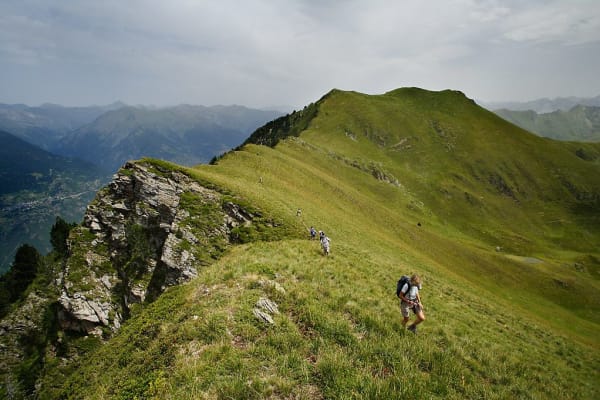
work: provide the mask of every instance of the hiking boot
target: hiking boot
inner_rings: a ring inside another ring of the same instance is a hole
[[[407,329],[415,334],[417,334],[417,327],[414,325],[410,325]]]

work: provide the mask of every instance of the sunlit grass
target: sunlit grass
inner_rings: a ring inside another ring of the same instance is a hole
[[[568,147],[509,130],[501,136],[493,132],[509,129],[491,113],[470,110],[470,102],[451,93],[442,98],[428,97],[433,115],[422,104],[400,98],[401,108],[386,103],[394,93],[364,102],[358,93],[331,98],[301,137],[284,140],[275,149],[252,145],[224,157],[215,165],[184,170],[194,178],[243,199],[284,224],[289,235],[276,242],[255,242],[229,248],[217,262],[201,269],[198,278],[183,287],[169,289],[165,295],[133,317],[113,340],[81,363],[80,375],[66,384],[76,393],[88,393],[82,386],[97,388],[88,398],[155,398],[159,399],[266,398],[315,399],[328,398],[502,399],[511,398],[596,398],[600,389],[598,251],[589,243],[598,243],[598,227],[579,225],[563,197],[569,194],[551,178],[560,172],[567,179],[597,191],[597,177],[584,176],[582,164],[566,173]],[[425,281],[422,293],[427,317],[416,336],[404,330],[394,286],[400,274],[420,273]],[[519,169],[526,156],[514,149],[515,165],[505,164],[506,147],[524,148],[543,146],[547,154],[531,160],[525,173]],[[520,201],[498,193],[485,174],[499,170],[507,183],[522,190]],[[256,302],[266,296],[279,306],[272,326],[257,319],[253,313]],[[317,241],[307,240],[310,225],[331,237],[331,256],[323,257]],[[359,168],[372,160],[398,179],[399,186],[378,180],[370,172]],[[137,341],[161,355],[145,364],[136,357],[150,356],[125,344]],[[402,151],[390,149],[405,138],[414,146]],[[482,154],[469,154],[467,150],[477,145]],[[116,348],[123,354],[108,357]],[[552,175],[543,171],[550,164]],[[553,220],[569,221],[559,226]]]

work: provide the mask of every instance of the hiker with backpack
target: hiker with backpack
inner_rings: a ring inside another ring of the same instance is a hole
[[[409,278],[408,276],[402,276],[399,282],[398,280],[396,294],[401,300],[401,312],[404,318],[402,322],[404,328],[410,319],[410,311],[412,310],[416,317],[413,323],[408,328],[408,330],[416,334],[417,332],[417,325],[423,322],[425,318],[419,292],[421,288],[421,279],[416,273]]]
[[[309,231],[310,235],[310,240],[315,240],[316,238],[316,236],[317,232],[313,226],[311,226]]]
[[[329,254],[330,248],[330,239],[326,236],[324,232],[321,232],[320,237],[321,246],[323,250],[323,254],[326,256],[330,255]]]

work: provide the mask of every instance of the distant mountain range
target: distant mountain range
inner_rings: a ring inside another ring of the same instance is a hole
[[[532,110],[538,113],[548,113],[559,110],[568,111],[577,105],[600,107],[600,95],[592,98],[572,97],[560,97],[552,99],[546,98],[542,98],[535,100],[524,102],[488,102],[478,101],[478,104],[492,111],[500,109],[504,109],[518,111],[523,111]]]
[[[62,155],[81,158],[97,165],[108,171],[115,171],[127,160],[140,158],[145,156],[159,158],[185,165],[191,165],[208,162],[212,158],[242,143],[256,128],[281,115],[279,111],[267,111],[251,109],[240,106],[203,106],[182,105],[174,107],[155,109],[140,107],[125,107],[105,113],[92,122],[66,135],[54,147],[55,152]]]
[[[50,250],[49,233],[57,215],[68,221],[80,221],[87,204],[101,185],[108,181],[109,175],[101,172],[99,168],[89,163],[52,154],[6,132],[0,130],[0,206],[0,273],[6,270],[12,261],[16,250],[23,243],[31,244],[44,253]]]
[[[38,107],[32,107],[21,104],[0,104],[0,130],[8,132],[28,142],[46,150],[51,150],[64,135],[80,127],[93,121],[105,112],[121,108],[126,105],[120,102],[116,102],[110,105],[102,106],[76,107],[66,107],[49,103]]]
[[[568,111],[559,110],[548,113],[539,114],[532,110],[524,111],[518,111],[503,109],[495,110],[495,113],[512,123],[538,135],[555,139],[562,140],[589,142],[593,141],[600,142],[600,107],[577,105],[572,108]]]
[[[18,104],[14,105],[0,104],[0,129],[10,133],[45,150],[68,157],[80,158],[111,172],[116,171],[125,161],[146,156],[160,158],[186,165],[208,162],[211,158],[241,144],[255,129],[269,121],[282,115],[280,111],[259,110],[238,106],[203,106],[185,105],[163,108],[139,106],[128,106],[120,102],[104,106],[78,107],[66,107],[50,104],[34,107]]]

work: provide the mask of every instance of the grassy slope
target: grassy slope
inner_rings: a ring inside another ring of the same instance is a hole
[[[125,325],[111,343],[90,354],[65,386],[55,388],[78,398],[131,398],[135,396],[165,398],[395,398],[408,394],[415,398],[595,398],[599,390],[598,338],[599,312],[597,207],[575,208],[575,197],[600,190],[598,162],[586,162],[572,155],[577,146],[552,142],[520,131],[454,92],[434,93],[405,88],[379,97],[337,91],[320,104],[319,114],[300,137],[282,141],[275,149],[252,145],[226,156],[215,166],[201,166],[190,173],[234,191],[303,232],[309,224],[326,231],[332,239],[332,256],[323,258],[316,242],[291,238],[281,242],[248,244],[230,249],[221,260],[207,268],[190,284],[172,289]],[[402,330],[394,288],[398,275],[415,271],[424,277],[423,297],[428,318],[417,337]],[[260,296],[268,296],[280,306],[274,327],[255,320],[251,310]],[[400,186],[376,180],[370,170],[396,177]],[[589,145],[585,151],[598,155],[599,146]],[[286,290],[282,294],[270,282],[276,282]],[[303,210],[301,219],[294,215],[298,206]],[[526,263],[533,256],[543,263]],[[45,382],[60,381],[49,374]]]

